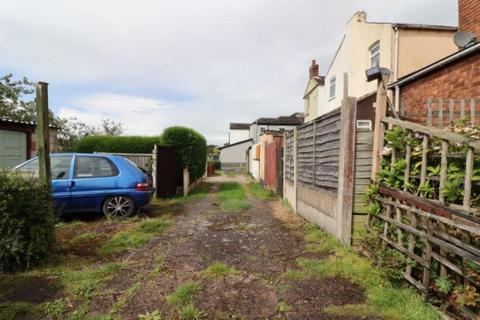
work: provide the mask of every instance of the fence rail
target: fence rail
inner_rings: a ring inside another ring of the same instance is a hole
[[[111,153],[128,159],[135,163],[138,166],[152,173],[153,155],[153,154],[130,153],[129,153]]]
[[[370,213],[367,222],[367,228],[386,244],[403,254],[407,258],[404,268],[404,278],[422,291],[425,296],[432,294],[444,299],[452,307],[470,319],[476,319],[480,309],[480,301],[474,299],[461,303],[457,301],[461,296],[466,297],[473,292],[480,292],[480,203],[480,186],[475,184],[480,174],[474,175],[474,169],[478,168],[480,145],[477,140],[455,133],[433,127],[434,123],[431,100],[429,100],[427,126],[388,117],[383,118],[383,122],[393,129],[385,134],[388,148],[384,148],[384,167],[381,173],[385,176],[379,188],[379,195],[374,197],[373,201],[380,205],[381,210],[375,214]],[[439,279],[451,284],[451,290],[439,288]],[[444,119],[440,111],[438,125],[443,127]],[[470,123],[475,123],[475,112],[471,112]],[[452,152],[456,157],[449,157]],[[465,156],[458,157],[459,152]],[[465,104],[461,104],[465,112]]]

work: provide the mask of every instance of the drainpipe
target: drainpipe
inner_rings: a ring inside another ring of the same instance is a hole
[[[395,26],[394,31],[395,29],[395,64],[394,81],[398,81],[399,65],[399,47],[400,43],[399,34],[399,30],[398,26]],[[400,88],[397,84],[397,86],[395,86],[395,98],[394,107],[397,114],[400,110]]]
[[[395,87],[395,110],[398,114],[400,111],[400,87],[401,86],[397,85]]]

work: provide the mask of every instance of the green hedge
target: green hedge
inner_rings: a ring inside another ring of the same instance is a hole
[[[75,151],[83,153],[103,152],[114,153],[151,153],[155,144],[161,144],[162,140],[160,136],[86,136],[81,139],[76,146]]]
[[[166,146],[172,146],[176,149],[177,175],[177,184],[182,185],[182,173],[184,168],[188,166],[190,174],[190,180],[192,182],[203,175],[205,171],[207,156],[207,148],[206,139],[199,133],[192,129],[178,126],[174,126],[164,130],[162,137],[163,144]]]
[[[45,186],[40,183],[38,179],[32,178],[25,178],[15,173],[9,173],[5,171],[0,171],[0,271],[14,271],[28,268],[33,265],[44,261],[52,249],[55,239],[53,214],[48,210],[50,194]]]

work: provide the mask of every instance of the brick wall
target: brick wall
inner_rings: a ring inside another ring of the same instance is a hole
[[[459,0],[459,31],[470,31],[475,33],[478,39],[480,36],[480,0]]]
[[[480,98],[480,52],[478,51],[470,56],[447,66],[402,86],[400,96],[401,110],[407,119],[422,122],[426,117],[426,105],[428,98],[432,98],[461,99]]]

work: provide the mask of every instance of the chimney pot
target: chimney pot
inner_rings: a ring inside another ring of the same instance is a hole
[[[320,76],[319,75],[319,65],[317,64],[315,59],[313,59],[309,71],[309,79]]]

